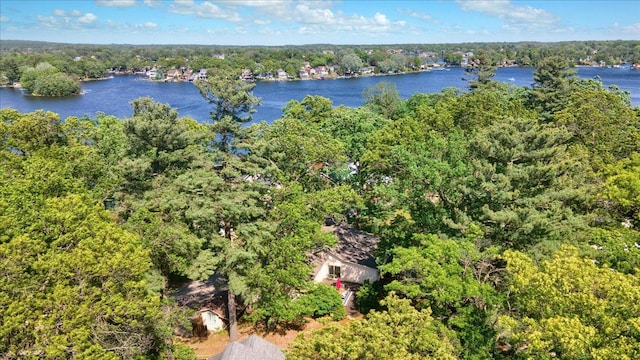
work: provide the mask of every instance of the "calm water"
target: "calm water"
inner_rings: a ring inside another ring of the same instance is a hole
[[[48,98],[24,96],[21,91],[7,88],[0,88],[0,108],[10,107],[23,112],[28,112],[38,109],[45,109],[58,113],[63,119],[69,116],[86,116],[94,117],[97,112],[102,112],[122,118],[131,116],[132,112],[130,102],[138,97],[149,96],[159,102],[167,103],[176,108],[181,116],[190,116],[200,121],[208,121],[211,107],[200,95],[192,83],[160,83],[147,81],[140,77],[132,76],[118,76],[112,79],[81,84],[86,95],[63,98]],[[265,120],[269,122],[279,118],[282,113],[282,109],[289,100],[302,100],[307,94],[327,97],[333,101],[334,106],[343,105],[350,107],[356,107],[364,104],[363,91],[381,81],[387,81],[395,84],[404,99],[415,93],[436,93],[447,87],[466,89],[467,82],[463,80],[464,70],[460,68],[453,68],[448,71],[434,71],[422,73],[391,76],[364,77],[351,79],[283,82],[258,82],[253,93],[263,100],[253,117],[257,121]],[[640,106],[640,71],[599,68],[578,68],[578,76],[588,78],[598,76],[605,86],[616,85],[621,89],[630,91],[633,106]],[[494,79],[498,81],[509,82],[519,86],[530,86],[533,81],[533,68],[499,68]]]

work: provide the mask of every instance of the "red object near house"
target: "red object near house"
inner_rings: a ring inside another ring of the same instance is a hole
[[[341,289],[341,279],[338,277],[336,282],[335,285],[337,289]]]

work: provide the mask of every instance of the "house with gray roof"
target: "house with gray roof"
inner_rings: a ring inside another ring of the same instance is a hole
[[[315,282],[321,282],[335,280],[340,277],[341,282],[359,284],[363,284],[365,280],[374,282],[380,279],[380,274],[373,253],[377,246],[379,239],[376,237],[346,225],[336,225],[326,229],[332,231],[339,240],[335,248],[330,248],[326,247],[317,250],[309,256],[310,261],[315,265],[312,275]]]

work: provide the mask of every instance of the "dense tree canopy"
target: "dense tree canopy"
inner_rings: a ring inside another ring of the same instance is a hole
[[[459,349],[456,339],[437,321],[432,318],[428,309],[418,311],[410,305],[409,301],[390,296],[382,303],[388,308],[381,312],[372,311],[365,320],[355,320],[344,326],[328,326],[310,334],[308,339],[303,333],[293,345],[286,358],[295,359],[399,359],[456,359]]]
[[[164,317],[164,311],[172,311],[161,302],[159,296],[147,287],[146,277],[152,268],[148,251],[139,237],[119,227],[104,209],[98,198],[107,187],[102,187],[102,177],[107,178],[102,162],[92,148],[82,144],[77,136],[83,132],[71,118],[63,125],[54,114],[41,112],[22,114],[9,110],[1,110],[4,145],[0,154],[0,271],[1,275],[0,350],[5,358],[93,358],[116,359],[121,358],[171,356],[171,317]],[[29,133],[40,136],[22,136]]]
[[[500,317],[498,323],[500,334],[498,341],[503,350],[511,354],[515,358],[528,358],[533,357],[543,359],[559,358],[570,359],[633,359],[640,356],[640,284],[637,277],[620,273],[606,268],[600,268],[588,259],[579,258],[574,248],[563,247],[553,258],[536,266],[530,258],[523,254],[508,250],[504,255],[507,260],[513,308],[511,312]]]
[[[634,359],[640,357],[640,278],[640,141],[640,110],[632,108],[628,94],[598,81],[573,79],[566,57],[544,57],[535,47],[524,49],[501,44],[500,52],[477,52],[473,91],[446,89],[436,94],[415,94],[405,101],[388,84],[369,90],[366,105],[355,109],[334,106],[329,99],[312,95],[286,104],[281,120],[251,125],[251,112],[259,101],[233,70],[260,61],[265,71],[282,60],[293,66],[304,53],[299,49],[280,49],[273,53],[257,48],[224,62],[227,72],[208,60],[212,49],[185,50],[130,49],[142,63],[116,60],[120,67],[136,67],[153,58],[168,66],[180,66],[184,56],[216,68],[195,86],[212,106],[212,119],[179,118],[177,110],[146,97],[132,101],[133,115],[123,120],[101,113],[94,118],[66,118],[42,110],[26,114],[10,109],[0,109],[0,352],[7,358],[174,358],[189,354],[173,344],[172,330],[182,318],[168,296],[180,280],[214,278],[226,296],[230,339],[237,337],[237,323],[248,320],[268,331],[304,322],[305,316],[343,318],[340,294],[331,286],[313,284],[308,254],[319,247],[336,245],[336,237],[322,226],[328,219],[367,231],[380,239],[374,252],[382,280],[362,285],[355,301],[367,315],[301,334],[288,350],[289,358],[366,359],[490,359]],[[538,64],[532,88],[521,88],[492,81],[492,66],[516,54]],[[33,56],[20,81],[36,89],[40,74],[55,75],[66,65],[49,56]],[[345,71],[371,61],[377,66],[400,58],[378,51],[335,51]],[[18,57],[2,61],[3,76],[14,79]],[[334,60],[329,54],[308,58],[317,64]],[[438,49],[453,62],[455,56],[444,47]],[[96,61],[114,57],[105,51]],[[93,61],[85,59],[88,74]]]

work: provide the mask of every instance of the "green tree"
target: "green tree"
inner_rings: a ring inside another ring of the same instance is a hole
[[[389,291],[394,291],[407,297],[419,308],[430,307],[434,317],[456,332],[462,345],[464,358],[474,359],[491,358],[494,351],[493,341],[496,334],[490,325],[490,318],[496,314],[501,299],[494,288],[495,284],[500,283],[502,270],[500,262],[492,253],[494,249],[487,250],[483,253],[477,250],[477,246],[482,243],[482,234],[476,224],[466,234],[465,239],[442,239],[435,235],[414,234],[414,242],[419,245],[408,247],[395,247],[392,251],[392,261],[379,267],[381,271],[390,276],[390,281],[384,288]]]
[[[273,236],[274,225],[267,220],[268,211],[273,205],[268,193],[273,189],[267,180],[271,173],[268,167],[268,162],[252,151],[257,137],[253,128],[242,128],[243,124],[251,121],[251,113],[260,100],[250,92],[254,85],[242,82],[237,76],[227,72],[218,72],[209,75],[208,80],[196,83],[202,95],[216,107],[212,113],[213,122],[209,128],[214,137],[210,142],[218,149],[209,154],[213,161],[215,173],[221,180],[211,193],[207,193],[213,200],[214,208],[202,213],[210,215],[207,220],[219,230],[210,234],[204,250],[195,261],[189,272],[190,278],[206,278],[217,272],[226,281],[228,297],[229,331],[231,341],[235,341],[238,336],[236,313],[236,294],[242,295],[245,302],[251,302],[257,290],[249,287],[248,282],[260,269],[259,256],[265,253],[264,242]],[[196,183],[201,189],[202,183]],[[211,150],[214,146],[207,146]]]
[[[2,325],[0,329],[0,349],[8,358],[39,357],[50,359],[74,357],[97,357],[107,359],[128,358],[143,355],[163,354],[165,350],[169,351],[171,331],[161,313],[159,297],[146,289],[145,275],[150,269],[148,254],[137,237],[116,227],[108,214],[78,195],[68,195],[63,197],[47,199],[38,210],[38,218],[33,218],[29,228],[15,230],[21,232],[0,245],[1,279]],[[6,216],[11,209],[5,209],[2,214]],[[27,292],[21,289],[39,289]]]
[[[585,229],[584,215],[589,197],[593,189],[585,179],[586,169],[578,157],[566,148],[571,136],[565,129],[536,124],[535,120],[522,118],[505,120],[478,131],[468,144],[475,180],[466,184],[468,193],[460,209],[466,208],[466,215],[481,222],[486,235],[498,244],[523,249],[543,241],[556,241]]]
[[[80,86],[77,82],[67,75],[62,73],[54,73],[56,74],[38,76],[33,91],[33,95],[40,96],[53,96],[58,97],[76,95],[80,93]]]
[[[306,189],[317,189],[329,186],[328,177],[330,171],[338,166],[345,166],[344,146],[341,142],[322,132],[315,127],[301,120],[289,118],[274,121],[265,131],[263,140],[266,142],[265,151],[262,156],[276,165],[281,175],[281,179],[287,183],[299,183]]]
[[[404,295],[423,307],[430,306],[436,317],[440,319],[451,316],[454,310],[473,299],[477,299],[486,306],[486,299],[493,291],[490,283],[480,283],[477,279],[482,276],[475,277],[472,259],[479,256],[473,244],[469,242],[457,242],[453,240],[443,240],[434,235],[414,235],[419,245],[406,248],[402,247],[393,248],[393,260],[380,267],[381,271],[393,275],[393,280],[384,288]],[[463,257],[468,257],[467,261],[462,261]]]
[[[177,111],[166,104],[155,103],[151,98],[140,98],[133,101],[133,117],[123,122],[124,134],[127,139],[127,154],[118,165],[123,167],[124,182],[114,197],[118,204],[116,210],[126,227],[140,235],[144,240],[150,250],[155,267],[166,277],[172,274],[184,275],[194,259],[198,256],[203,240],[190,230],[191,225],[184,217],[185,212],[189,210],[189,204],[178,194],[184,186],[184,180],[179,177],[199,166],[202,157],[199,143],[203,137],[203,127],[190,118],[178,118]]]
[[[5,130],[3,141],[6,149],[11,148],[17,153],[21,155],[28,156],[38,151],[55,145],[62,146],[67,143],[66,138],[63,134],[62,123],[58,114],[51,112],[40,110],[28,114],[24,114],[9,108],[0,110],[0,114]]]
[[[285,106],[283,110],[283,118],[293,118],[314,124],[320,124],[330,118],[333,112],[332,103],[330,99],[320,96],[307,95],[301,102],[294,100],[290,100]]]
[[[436,112],[438,117],[450,116],[454,124],[471,133],[501,121],[507,118],[528,118],[535,119],[538,115],[532,110],[528,109],[525,105],[526,97],[522,88],[517,89],[507,84],[503,84],[496,82],[492,82],[492,87],[482,86],[477,87],[472,91],[461,94],[455,100],[441,101],[436,104]]]
[[[640,151],[640,115],[631,108],[628,94],[616,88],[605,89],[598,80],[580,80],[575,83],[576,89],[566,99],[567,106],[553,114],[552,120],[557,124],[566,126],[574,136],[572,141],[585,146],[590,152],[592,165],[596,169],[600,169],[604,166],[626,157],[634,151]]]
[[[448,64],[454,66],[458,66],[462,63],[463,57],[462,53],[458,52],[453,52],[449,50],[448,50],[444,52],[443,56],[443,60]]]
[[[423,63],[423,59],[419,56],[415,56],[412,60],[412,65],[413,63],[414,70],[418,70],[422,68]]]
[[[198,180],[196,191],[202,189],[206,191],[203,195],[212,198],[213,209],[204,208],[198,215],[209,215],[208,221],[210,226],[219,228],[217,232],[212,232],[207,239],[206,248],[194,261],[187,274],[190,278],[205,279],[217,272],[226,284],[228,297],[229,333],[231,341],[237,340],[238,334],[236,314],[236,295],[241,295],[246,302],[252,302],[257,290],[250,287],[249,282],[260,270],[259,257],[267,251],[263,244],[273,235],[273,224],[267,220],[268,211],[272,204],[267,194],[271,187],[260,181],[252,181],[248,178],[260,176],[258,172],[247,172],[247,167],[238,158],[226,163],[224,169],[218,172],[218,176],[226,180],[217,182],[217,187],[212,189]]]
[[[174,317],[164,315],[170,309],[162,304],[159,296],[147,287],[146,276],[151,269],[149,254],[138,237],[118,227],[100,202],[104,190],[102,186],[105,167],[93,149],[83,143],[83,125],[71,117],[62,125],[56,114],[40,112],[25,114],[2,110],[2,128],[11,145],[0,150],[0,310],[0,351],[6,358],[52,358],[88,357],[110,359],[138,357],[171,357],[171,328]]]
[[[308,315],[314,317],[320,317],[330,315],[333,320],[337,321],[341,320],[346,316],[346,312],[341,295],[335,287],[325,284],[316,284],[309,292],[295,301],[303,303],[301,305],[308,311]]]
[[[610,268],[625,274],[635,274],[640,267],[640,249],[634,244],[640,244],[640,234],[632,228],[628,228],[619,223],[613,223],[602,226],[590,228],[588,240],[588,244],[582,244],[579,253],[592,259],[600,266]]]
[[[260,99],[253,95],[252,90],[255,84],[247,83],[241,80],[235,72],[221,69],[216,69],[209,72],[206,80],[198,80],[195,84],[203,97],[214,106],[211,116],[213,130],[220,138],[218,142],[219,148],[223,151],[231,151],[232,137],[239,134],[241,126],[251,121],[252,115],[255,111],[255,107],[259,105]]]
[[[351,50],[346,50],[339,53],[337,57],[337,63],[341,70],[344,75],[351,75],[354,73],[358,72],[363,65],[361,58]]]
[[[95,79],[103,77],[107,72],[107,67],[99,60],[89,57],[83,57],[75,64],[77,68],[75,73],[83,78],[91,78]]]
[[[504,255],[508,265],[511,312],[498,319],[498,330],[500,334],[496,342],[505,354],[513,358],[566,359],[633,359],[640,356],[640,306],[640,283],[635,275],[625,275],[607,268],[600,268],[589,259],[581,259],[574,248],[564,247],[550,259],[537,265],[525,254],[508,250]]]
[[[356,108],[354,109],[341,106],[334,110],[331,117],[325,120],[321,125],[321,129],[342,142],[345,147],[345,154],[350,162],[358,163],[362,157],[366,149],[366,145],[370,137],[389,123],[390,121],[380,115],[371,113],[368,109],[362,108]]]
[[[363,91],[363,96],[366,100],[366,104],[374,109],[374,111],[389,119],[396,119],[402,112],[404,103],[401,97],[395,84],[388,82],[379,82],[373,87],[369,87]]]
[[[405,70],[407,58],[405,55],[399,54],[394,54],[390,56],[390,61],[392,65],[391,71],[396,72],[401,72]]]
[[[614,164],[608,166],[605,171],[606,177],[603,196],[612,203],[610,209],[614,210],[621,215],[622,220],[630,219],[637,226],[640,222],[640,153],[633,153],[627,158],[621,160]]]
[[[459,188],[469,181],[470,169],[466,139],[458,132],[451,132],[448,136],[444,136],[411,118],[402,118],[386,126],[369,139],[369,151],[362,156],[362,170],[367,179],[367,196],[370,200],[369,211],[373,225],[382,229],[387,228],[391,232],[382,237],[379,249],[382,255],[400,243],[411,244],[410,238],[413,233],[447,231],[451,229],[444,223],[443,218],[454,217],[456,209],[460,208],[463,194]],[[408,226],[413,230],[399,231],[398,227]]]
[[[466,79],[469,83],[469,88],[473,90],[479,87],[488,85],[492,83],[492,79],[495,75],[497,67],[491,58],[491,55],[488,51],[480,50],[470,58],[469,66],[464,70],[468,77]]]
[[[20,82],[23,88],[37,96],[66,96],[80,93],[80,87],[76,81],[72,79],[67,75],[63,73],[57,68],[46,62],[42,62],[34,67],[23,70]]]
[[[5,57],[2,61],[1,66],[2,72],[6,78],[8,83],[12,85],[20,80],[21,74],[18,63],[14,57]]]
[[[428,128],[439,132],[445,135],[454,129],[456,118],[465,112],[457,111],[461,98],[459,89],[450,87],[437,94],[415,94],[409,97],[406,102],[406,116],[413,118]],[[459,125],[464,128],[463,121],[458,120]],[[484,117],[489,114],[483,113]]]
[[[38,77],[44,74],[52,74],[60,71],[48,63],[40,63],[35,67],[30,67],[26,68],[22,71],[22,75],[20,79],[20,83],[22,87],[26,90],[31,92],[35,89],[35,85]]]
[[[338,293],[332,289],[334,294],[327,291],[320,291],[328,298],[312,296],[301,302],[301,294],[307,294],[315,288],[309,277],[313,267],[308,263],[307,254],[323,246],[335,246],[336,239],[333,234],[322,230],[321,225],[327,216],[338,218],[348,209],[361,208],[359,198],[353,190],[345,186],[329,188],[318,191],[306,191],[298,184],[293,183],[280,192],[273,192],[275,206],[270,211],[269,220],[275,224],[274,236],[267,238],[263,246],[269,250],[260,256],[261,270],[249,279],[249,284],[259,292],[251,316],[253,321],[264,324],[269,331],[280,325],[285,325],[302,321],[302,317],[324,312],[328,308],[333,314],[338,315],[344,310]],[[326,303],[322,305],[323,301],[337,297],[339,307]]]
[[[387,311],[379,312],[375,310],[369,313],[365,319],[359,320],[354,320],[343,326],[331,324],[313,332],[307,336],[303,333],[298,336],[287,353],[287,359],[433,359],[454,359],[458,358],[459,348],[455,336],[440,323],[432,318],[429,309],[419,311],[412,307],[408,301],[392,295],[383,301],[383,305],[387,307]]]
[[[529,105],[539,113],[543,120],[549,121],[552,115],[557,112],[566,107],[567,97],[570,95],[575,78],[572,77],[576,73],[576,69],[569,69],[569,62],[564,58],[560,56],[551,56],[542,59],[537,63],[533,78],[534,83],[529,93],[530,94]]]

